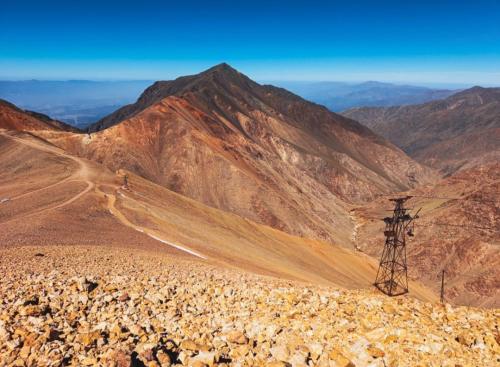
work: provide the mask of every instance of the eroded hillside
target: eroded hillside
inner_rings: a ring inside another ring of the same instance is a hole
[[[223,64],[196,75],[165,82],[158,82],[146,90],[136,104],[124,107],[94,126],[95,133],[90,135],[52,134],[43,136],[53,143],[73,153],[101,163],[113,170],[124,168],[171,190],[216,208],[237,214],[249,219],[292,234],[352,246],[350,241],[353,225],[346,212],[351,203],[365,202],[381,194],[403,190],[433,180],[434,173],[416,163],[395,147],[356,122],[330,112],[325,108],[308,102],[284,90],[269,86],[261,86],[227,65]]]
[[[415,226],[415,237],[409,239],[408,250],[408,261],[409,271],[412,277],[420,280],[438,292],[441,284],[441,271],[445,270],[447,299],[455,303],[489,307],[499,307],[500,303],[500,212],[499,198],[500,186],[499,163],[461,171],[443,180],[434,186],[424,187],[406,193],[416,196],[409,201],[408,205],[415,213],[418,208],[422,208]],[[360,249],[376,258],[379,257],[384,243],[382,218],[388,215],[391,205],[387,198],[382,198],[367,206],[352,211],[358,222],[357,233],[357,242]]]

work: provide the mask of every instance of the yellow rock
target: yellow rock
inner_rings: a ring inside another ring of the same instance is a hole
[[[20,351],[19,356],[20,357],[24,360],[28,359],[28,358],[30,354],[30,349],[32,349],[28,346],[26,345],[22,347]]]
[[[82,365],[87,366],[94,366],[98,364],[98,362],[96,358],[90,357],[88,357],[81,361],[81,363]]]
[[[40,315],[41,311],[40,307],[35,305],[30,305],[23,307],[20,311],[20,315],[25,316],[36,316]]]
[[[92,331],[94,332],[84,333],[79,335],[77,340],[82,344],[85,346],[89,346],[93,344],[101,337],[100,332],[96,331]]]
[[[157,354],[156,356],[159,362],[161,367],[170,367],[172,363],[171,359],[169,355],[160,350]]]
[[[381,358],[385,356],[385,352],[379,348],[372,346],[370,347],[369,347],[367,351],[369,355],[370,355],[375,358]]]
[[[339,351],[335,349],[329,353],[329,358],[335,362],[337,366],[342,367],[355,367],[355,364],[352,362]]]
[[[193,341],[189,339],[182,341],[180,345],[180,348],[186,350],[194,351],[198,350],[198,348],[197,344]]]
[[[498,354],[500,354],[500,346],[493,336],[489,335],[487,335],[484,337],[484,341],[487,346]]]
[[[25,338],[23,344],[25,346],[33,346],[36,342],[37,336],[38,338],[37,334],[33,333],[29,333]]]
[[[462,332],[457,338],[458,342],[463,345],[466,346],[470,346],[474,343],[474,339],[475,340],[473,336],[466,332]]]
[[[398,338],[396,335],[392,334],[390,335],[389,335],[385,338],[384,342],[385,344],[389,344],[393,342],[395,342],[399,339]]]
[[[396,312],[396,310],[394,306],[390,303],[384,303],[382,306],[383,311],[391,315],[394,315]]]
[[[231,349],[230,356],[233,358],[238,359],[238,358],[246,356],[250,351],[250,345],[246,344],[248,345],[240,345],[235,348]]]
[[[17,328],[16,330],[15,328],[14,334],[17,335],[18,335],[24,338],[28,333],[27,332],[27,331],[21,328]]]
[[[290,367],[291,365],[291,364],[286,362],[280,361],[275,361],[266,364],[267,367]]]
[[[227,336],[227,340],[232,343],[239,344],[244,344],[248,343],[248,338],[240,331],[231,331]]]

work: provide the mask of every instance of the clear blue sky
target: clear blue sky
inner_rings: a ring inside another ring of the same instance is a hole
[[[425,1],[265,1],[139,1],[93,1],[3,1],[0,10],[0,79],[166,79],[199,71],[224,60],[256,80],[377,80],[398,82],[500,84],[500,1]]]

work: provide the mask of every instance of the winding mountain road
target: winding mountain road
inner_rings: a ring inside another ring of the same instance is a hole
[[[34,190],[9,198],[9,201],[13,201],[54,187],[69,182],[83,182],[87,184],[86,188],[62,203],[58,203],[42,209],[33,211],[25,215],[24,218],[28,217],[48,211],[57,209],[63,207],[72,203],[79,199],[94,188],[94,183],[89,178],[89,169],[86,163],[81,159],[67,154],[63,151],[61,149],[44,144],[31,141],[14,136],[4,131],[0,131],[1,136],[40,151],[46,152],[72,160],[79,165],[79,169],[67,177],[53,184]],[[12,220],[11,219],[1,223],[6,223]]]
[[[44,187],[34,190],[9,198],[9,201],[14,201],[33,194],[38,193],[63,184],[71,182],[83,182],[87,184],[86,188],[63,202],[28,213],[22,218],[26,218],[34,215],[64,207],[72,203],[81,198],[92,190],[98,195],[106,199],[106,206],[110,214],[114,216],[119,222],[154,239],[167,245],[199,258],[206,259],[206,257],[199,253],[185,247],[160,238],[158,234],[146,228],[136,225],[127,219],[115,206],[116,196],[112,194],[107,194],[100,190],[97,184],[91,180],[92,173],[92,169],[86,161],[80,158],[68,154],[59,148],[51,146],[41,142],[32,141],[14,136],[5,131],[0,130],[0,135],[16,142],[37,150],[49,153],[72,160],[78,164],[79,168],[69,176],[59,181]],[[119,192],[119,186],[112,185],[116,193],[124,194]],[[6,223],[15,219],[10,219],[1,223]]]

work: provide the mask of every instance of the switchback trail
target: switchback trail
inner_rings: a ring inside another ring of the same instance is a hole
[[[15,196],[9,199],[9,201],[15,200],[70,182],[84,182],[88,185],[84,189],[75,195],[64,201],[41,209],[30,212],[22,217],[25,218],[48,211],[58,209],[74,202],[94,189],[95,193],[103,197],[107,198],[106,205],[109,212],[119,220],[123,224],[145,234],[154,239],[191,255],[202,259],[206,259],[206,257],[193,250],[166,240],[162,239],[160,235],[149,229],[138,226],[129,221],[115,206],[116,196],[111,194],[106,194],[100,190],[94,182],[90,178],[92,169],[89,167],[88,163],[84,160],[72,155],[68,154],[59,148],[14,136],[4,131],[0,130],[0,135],[4,137],[37,150],[49,153],[72,160],[78,164],[79,168],[67,177],[59,181],[44,187]],[[7,223],[18,218],[13,218],[0,223],[1,224]],[[116,188],[117,193],[119,188]]]
[[[17,137],[7,133],[4,131],[0,131],[0,135],[4,137],[37,150],[46,152],[69,159],[75,162],[79,165],[79,169],[64,179],[55,183],[11,198],[11,200],[16,200],[34,193],[49,189],[55,186],[74,181],[77,182],[84,182],[87,184],[86,188],[70,198],[61,203],[56,204],[39,210],[34,211],[25,215],[24,218],[47,211],[61,208],[74,202],[93,189],[95,185],[89,178],[90,172],[89,168],[85,161],[77,157],[64,153],[61,149],[47,145],[38,143]],[[6,223],[14,219],[11,219],[1,223]]]

